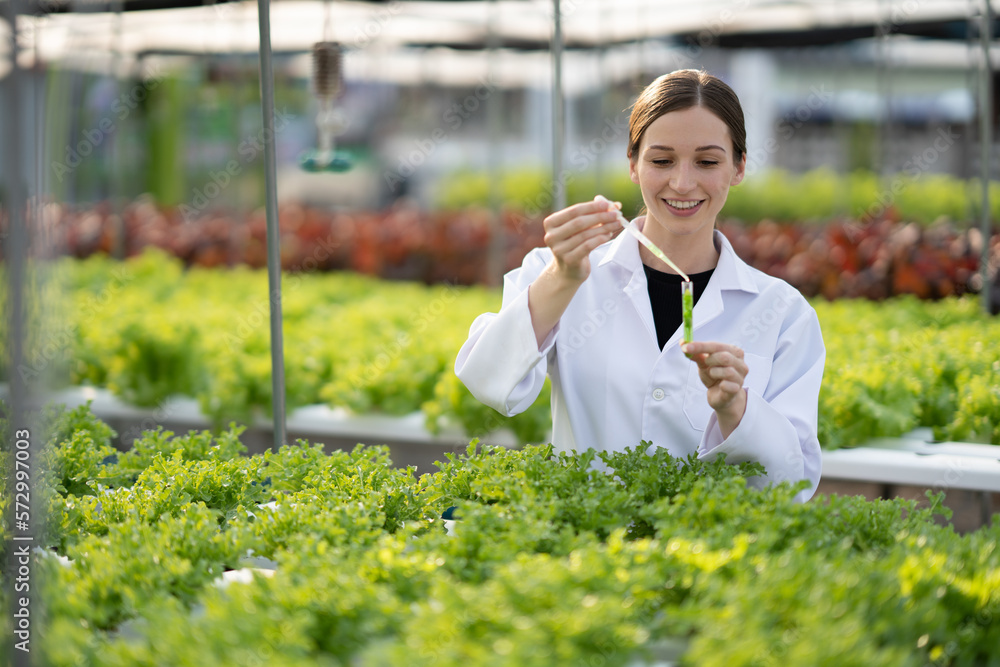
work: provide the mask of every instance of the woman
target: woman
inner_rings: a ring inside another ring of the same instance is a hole
[[[729,85],[703,71],[683,70],[659,77],[644,90],[631,110],[628,156],[631,179],[640,187],[647,212],[634,223],[694,281],[694,342],[682,343],[680,277],[629,234],[613,235],[621,229],[615,210],[599,200],[572,205],[544,219],[546,247],[531,250],[520,268],[505,276],[502,310],[477,317],[456,361],[456,373],[477,399],[506,415],[518,414],[534,402],[548,373],[552,383],[553,445],[559,450],[617,450],[646,441],[679,457],[692,453],[709,460],[725,453],[727,462],[759,461],[768,473],[751,484],[808,479],[812,486],[797,496],[803,501],[812,496],[820,475],[821,459],[817,433],[817,406],[826,353],[815,311],[794,288],[743,263],[714,224],[731,188],[743,179],[746,163],[746,137],[741,104]]]

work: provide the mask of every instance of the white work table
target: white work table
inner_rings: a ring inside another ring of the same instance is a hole
[[[1000,492],[1000,446],[980,444],[951,442],[934,443],[911,436],[902,438],[874,440],[863,447],[823,451],[822,478],[929,487],[942,490],[953,489]]]

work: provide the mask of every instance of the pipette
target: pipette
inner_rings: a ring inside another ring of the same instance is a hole
[[[620,208],[621,204],[617,202],[612,202],[600,194],[593,199],[606,205],[615,211],[622,226],[629,231],[658,258],[676,271],[684,279],[681,284],[682,294],[683,336],[682,343],[693,341],[693,284],[688,276],[673,262],[647,237],[630,221],[622,214]]]
[[[620,203],[611,201],[601,195],[597,195],[594,199],[614,209],[623,227],[630,232],[657,257],[664,262],[680,275],[685,282],[690,282],[689,277],[673,262],[647,237],[630,221],[621,213],[620,207]]]

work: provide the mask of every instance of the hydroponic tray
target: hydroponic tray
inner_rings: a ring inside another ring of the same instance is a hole
[[[959,442],[933,442],[927,429],[919,429],[901,438],[884,438],[873,440],[865,446],[823,452],[822,478],[950,489],[1000,492],[1000,446]],[[289,442],[300,436],[342,447],[346,443],[387,444],[406,449],[392,454],[397,465],[407,465],[413,456],[426,463],[427,457],[449,450],[461,451],[471,439],[455,427],[434,435],[426,430],[423,413],[417,412],[402,416],[375,414],[353,414],[345,409],[313,404],[292,411],[286,421]],[[107,390],[93,387],[74,387],[37,396],[41,402],[62,403],[71,408],[90,402],[94,414],[117,427],[127,446],[140,431],[160,426],[176,432],[212,427],[211,421],[201,411],[196,400],[184,397],[172,398],[155,408],[141,408],[127,404]],[[267,435],[273,433],[272,420],[259,415],[251,426],[263,448],[269,446]],[[514,448],[519,445],[511,431],[504,429],[491,434],[484,439],[490,443]],[[4,383],[0,388],[0,396],[6,397],[8,389]]]

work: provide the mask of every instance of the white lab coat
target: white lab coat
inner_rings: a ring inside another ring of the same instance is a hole
[[[578,290],[557,325],[539,348],[532,327],[528,305],[528,287],[553,257],[549,248],[536,248],[527,254],[521,267],[505,275],[501,312],[477,317],[456,359],[455,372],[478,400],[509,416],[526,410],[538,396],[547,373],[551,379],[552,443],[558,451],[615,450],[638,446],[643,439],[680,457],[695,453],[708,461],[725,452],[727,462],[759,461],[767,471],[766,478],[750,480],[757,487],[769,482],[809,480],[813,486],[796,496],[803,502],[812,496],[821,475],[821,456],[817,433],[818,398],[825,361],[825,349],[816,312],[794,287],[748,266],[735,253],[727,239],[717,230],[714,239],[721,258],[694,310],[694,339],[740,344],[749,370],[745,382],[748,398],[745,414],[737,428],[724,440],[695,363],[684,356],[680,348],[680,327],[660,351],[637,241],[627,232],[591,252],[591,274]]]

